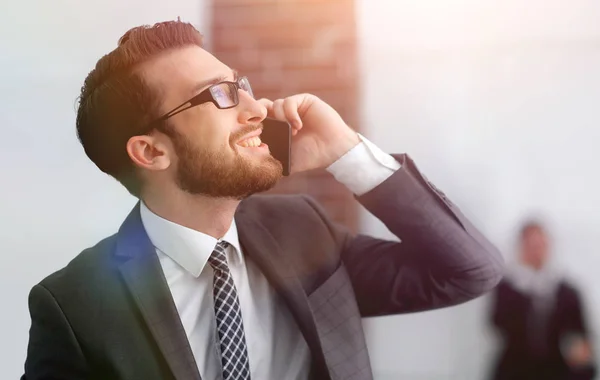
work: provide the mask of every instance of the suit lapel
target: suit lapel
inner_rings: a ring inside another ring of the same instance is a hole
[[[159,260],[142,224],[138,204],[129,215],[119,231],[115,255],[123,262],[118,266],[132,297],[158,346],[176,379],[181,380],[186,380],[190,379],[201,380],[193,354],[164,276]]]
[[[264,275],[282,297],[288,306],[312,353],[315,365],[320,373],[327,374],[328,370],[315,322],[306,294],[292,266],[285,260],[278,243],[262,223],[255,217],[240,207],[235,217],[241,244],[245,254],[258,265]]]

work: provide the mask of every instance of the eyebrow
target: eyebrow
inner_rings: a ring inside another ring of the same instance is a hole
[[[224,74],[212,78],[207,80],[202,81],[193,86],[190,92],[190,96],[194,96],[198,94],[202,90],[212,85],[228,80],[229,76]],[[237,70],[231,70],[235,82],[238,78],[238,74]]]

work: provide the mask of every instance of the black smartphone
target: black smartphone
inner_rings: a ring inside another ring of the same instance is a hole
[[[271,155],[276,159],[282,163],[284,176],[289,176],[291,167],[291,143],[292,131],[289,123],[269,118],[267,118],[262,122],[263,126],[263,130],[260,138],[262,142],[268,145]]]

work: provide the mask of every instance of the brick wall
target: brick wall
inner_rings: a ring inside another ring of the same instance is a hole
[[[256,96],[274,99],[304,92],[313,93],[332,105],[353,129],[358,130],[357,94],[358,86],[356,37],[353,0],[213,0],[212,51],[219,59],[250,78]],[[356,230],[357,226],[357,207],[351,193],[324,171],[314,171],[296,175],[283,180],[272,192],[285,193],[303,192],[314,196],[327,210],[332,218]]]

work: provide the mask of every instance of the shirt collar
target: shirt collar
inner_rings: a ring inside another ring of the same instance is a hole
[[[519,262],[517,262],[507,268],[504,278],[520,291],[528,294],[541,296],[550,295],[556,290],[562,279],[562,275],[552,267],[549,265],[545,265],[541,270],[535,270]]]
[[[143,201],[140,204],[140,211],[142,223],[152,244],[163,253],[168,256],[192,275],[198,277],[206,264],[216,245],[219,240],[213,237],[203,233],[167,220],[159,216],[147,208]],[[233,256],[236,259],[229,265],[235,265],[243,262],[243,257],[239,241],[235,220],[233,220],[230,227],[221,240],[225,241],[233,247],[235,252]]]

